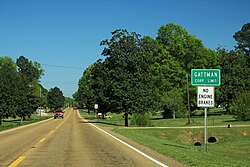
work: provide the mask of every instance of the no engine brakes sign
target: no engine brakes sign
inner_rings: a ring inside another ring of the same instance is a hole
[[[197,106],[200,107],[214,107],[214,87],[198,87],[197,100]]]

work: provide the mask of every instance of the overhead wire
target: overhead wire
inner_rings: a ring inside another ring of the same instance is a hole
[[[43,63],[40,65],[46,66],[60,68],[74,69],[79,70],[84,70],[84,68],[76,67],[69,66],[59,65],[47,64]],[[43,81],[43,84],[73,84],[74,85],[79,83],[68,82],[66,81]]]
[[[46,64],[42,64],[40,65],[48,66],[52,67],[61,68],[73,69],[84,70],[84,68],[77,67],[67,66],[58,65]]]

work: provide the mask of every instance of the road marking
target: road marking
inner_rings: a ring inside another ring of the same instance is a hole
[[[15,167],[20,163],[26,158],[25,156],[21,156],[10,165],[8,166],[11,167]]]
[[[91,123],[88,123],[91,125],[101,131],[114,139],[130,148],[136,152],[140,154],[148,159],[161,166],[162,167],[168,167],[168,166],[153,158],[141,151],[137,149],[129,144],[114,136],[102,129],[95,125]],[[80,115],[78,111],[78,113],[79,117],[84,120]]]
[[[55,132],[55,130],[53,130],[49,133],[51,134]]]
[[[53,119],[51,118],[48,119],[34,123],[29,124],[27,125],[23,125],[16,128],[5,130],[0,132],[0,135],[3,134],[11,132],[16,130],[25,128],[31,126],[39,124],[50,121],[51,120]]]
[[[91,125],[103,132],[114,139],[125,145],[138,153],[152,161],[159,165],[163,167],[168,167],[168,166],[153,158],[141,151],[132,146],[125,142],[114,136],[102,129],[91,123],[89,124]]]
[[[47,139],[45,138],[41,139],[39,142],[41,143],[45,141]]]

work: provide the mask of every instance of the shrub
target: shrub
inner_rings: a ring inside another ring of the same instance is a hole
[[[250,91],[242,93],[241,93],[236,96],[236,97],[232,102],[230,109],[232,115],[234,115],[234,116],[237,120],[244,121],[250,120],[250,105],[249,101],[250,97]]]
[[[186,114],[186,109],[183,98],[182,99],[182,94],[177,90],[174,90],[167,92],[163,95],[162,99],[162,103],[163,113],[162,111],[163,118],[173,118],[173,116],[174,114],[176,118],[180,118],[185,116]]]
[[[151,123],[150,118],[151,118],[149,114],[138,114],[136,113],[132,115],[131,120],[131,125],[139,126],[140,127],[151,126]]]

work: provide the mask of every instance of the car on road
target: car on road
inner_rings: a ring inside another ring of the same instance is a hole
[[[63,120],[64,116],[64,112],[60,109],[57,109],[54,114],[54,119],[58,118],[62,118]]]

